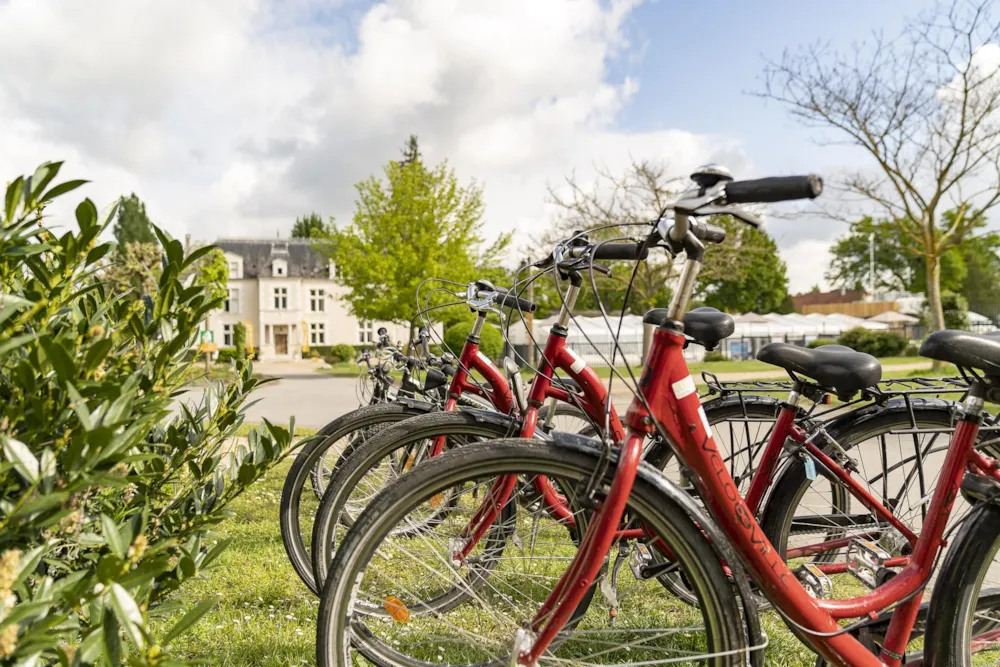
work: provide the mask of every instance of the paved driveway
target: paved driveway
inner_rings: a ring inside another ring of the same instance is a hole
[[[359,401],[356,395],[357,380],[353,378],[334,377],[318,374],[304,374],[284,377],[266,384],[256,391],[250,399],[256,402],[247,412],[247,422],[259,422],[264,418],[278,424],[287,425],[291,416],[295,417],[296,425],[318,429],[333,419],[359,406]],[[180,398],[182,402],[201,399],[204,388],[195,388]]]

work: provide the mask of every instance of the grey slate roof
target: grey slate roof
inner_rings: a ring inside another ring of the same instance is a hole
[[[243,260],[243,278],[263,278],[272,277],[273,259],[286,259],[289,277],[322,278],[329,278],[329,260],[318,253],[308,239],[219,239],[213,244],[227,253],[241,256]]]

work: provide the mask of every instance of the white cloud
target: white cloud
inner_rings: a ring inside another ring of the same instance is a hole
[[[67,159],[67,171],[96,181],[86,192],[100,203],[134,190],[146,199],[151,216],[177,236],[187,232],[204,239],[235,235],[267,235],[288,230],[295,215],[312,210],[348,220],[353,204],[353,184],[396,156],[407,134],[418,133],[428,160],[448,158],[463,178],[475,178],[485,185],[488,226],[493,233],[512,227],[528,233],[546,221],[545,187],[575,169],[583,175],[595,164],[622,168],[631,158],[664,158],[680,171],[721,156],[739,170],[747,162],[737,141],[674,130],[630,134],[616,129],[615,119],[640,85],[635,79],[608,80],[609,60],[631,52],[624,24],[634,0],[510,0],[486,4],[449,0],[393,0],[367,7],[348,1],[334,9],[317,0],[272,3],[265,0],[155,1],[12,0],[0,6],[0,172],[6,177],[29,170],[44,159]]]
[[[781,249],[782,258],[786,263],[789,282],[788,290],[790,294],[800,293],[809,291],[813,285],[819,285],[823,290],[828,289],[828,285],[824,277],[831,258],[829,251],[830,242],[821,240],[809,239],[799,241],[790,247]]]

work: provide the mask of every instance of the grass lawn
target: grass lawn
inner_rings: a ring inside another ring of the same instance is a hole
[[[330,367],[318,369],[317,373],[339,377],[358,377],[360,372],[359,367],[353,360],[332,365]]]
[[[233,537],[233,543],[218,561],[219,565],[200,580],[189,582],[180,592],[191,605],[201,600],[216,600],[216,607],[173,644],[173,650],[187,659],[199,659],[216,666],[267,666],[315,664],[314,637],[318,600],[302,585],[289,564],[282,545],[278,525],[278,511],[281,488],[291,462],[285,462],[272,471],[233,505],[234,515],[221,525],[219,537]],[[792,636],[773,613],[767,612],[762,619],[771,641],[767,653],[767,664],[783,667],[806,667],[814,664],[815,657]],[[655,605],[681,605],[661,592],[648,602]]]

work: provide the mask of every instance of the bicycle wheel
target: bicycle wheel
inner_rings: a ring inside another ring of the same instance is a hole
[[[971,667],[981,665],[996,665],[1000,660],[1000,540],[1000,508],[992,502],[983,502],[975,507],[958,533],[945,559],[933,591],[927,625],[925,664],[931,667]]]
[[[357,447],[385,426],[419,415],[426,414],[432,407],[426,404],[381,403],[360,408],[334,420],[322,428],[314,439],[298,453],[286,477],[282,492],[279,513],[280,526],[283,544],[293,568],[309,589],[318,594],[313,574],[307,539],[311,538],[314,515],[319,503],[314,493],[306,488],[312,477],[312,472],[320,459],[330,451],[342,452]]]
[[[516,428],[516,421],[506,416],[475,411],[432,413],[414,418],[386,429],[354,451],[338,468],[316,513],[311,541],[313,574],[320,589],[325,581],[328,567],[338,543],[355,519],[368,505],[374,497],[390,483],[429,457],[438,437],[445,438],[444,447],[449,449],[475,441],[510,436]],[[438,520],[449,504],[441,498],[436,512],[425,517],[422,523],[415,522],[406,528],[407,533],[422,529],[426,523]]]
[[[543,476],[557,484],[568,506],[578,508],[576,493],[588,483],[598,463],[597,454],[532,440],[496,440],[459,447],[424,463],[386,488],[359,517],[336,553],[321,601],[317,631],[317,659],[321,666],[351,664],[352,647],[377,665],[511,665],[519,630],[534,616],[577,550],[573,534],[585,530],[587,512],[573,511],[574,531],[565,522],[552,519],[551,509],[538,502],[523,503],[514,495],[507,504],[518,503],[514,520],[506,526],[505,543],[477,546],[474,565],[453,564],[454,541],[497,477],[514,476],[526,485]],[[653,486],[648,477],[639,476],[626,506],[631,518],[643,522],[669,546],[699,597],[698,607],[665,601],[658,583],[626,576],[612,592],[603,582],[592,586],[603,591],[592,603],[585,597],[540,664],[656,664],[677,661],[724,665],[742,664],[744,636],[737,600],[714,551],[687,514]],[[394,538],[411,514],[424,512],[431,500],[451,493],[457,501],[443,524],[414,537]],[[440,611],[424,602],[456,588],[463,591],[466,603]],[[497,560],[487,579],[475,577],[475,563]],[[612,477],[610,468],[597,488],[606,488]]]
[[[312,488],[318,500],[321,500],[327,484],[343,452],[350,450],[350,446],[344,450],[333,447],[326,449],[310,472]],[[493,407],[488,401],[473,394],[463,393],[459,399],[459,405],[462,406],[488,410],[492,411]],[[443,401],[436,395],[427,397],[429,403],[441,405]],[[380,427],[369,427],[370,434],[377,432]]]
[[[802,460],[792,460],[779,475],[765,508],[761,523],[764,532],[793,568],[808,563],[816,564],[829,578],[832,588],[826,597],[839,598],[854,597],[871,590],[890,578],[904,565],[912,547],[901,531],[865,507],[857,497],[829,471],[815,463],[815,479]],[[829,430],[829,434],[857,463],[857,473],[852,476],[903,525],[919,536],[944,457],[947,453],[953,421],[951,403],[940,399],[910,400],[912,411],[901,401],[892,402],[884,408],[873,407],[859,412],[856,418]],[[851,572],[848,566],[848,551],[859,548],[861,540],[878,548],[884,563],[874,579]],[[919,625],[910,640],[920,638]],[[876,635],[880,628],[869,628]]]

